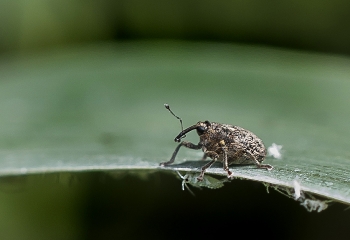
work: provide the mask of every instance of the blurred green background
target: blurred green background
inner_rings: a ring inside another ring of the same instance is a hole
[[[179,124],[162,106],[167,101],[176,113],[183,118],[186,126],[205,119],[240,125],[253,131],[263,139],[267,146],[274,142],[284,145],[286,152],[285,161],[330,159],[342,169],[348,170],[350,135],[349,117],[350,61],[348,57],[350,50],[350,3],[346,1],[109,1],[44,0],[16,1],[0,0],[0,166],[8,171],[19,170],[24,176],[9,176],[0,178],[0,239],[137,239],[141,238],[168,239],[213,237],[266,237],[273,239],[348,239],[350,216],[344,205],[335,203],[322,213],[309,213],[295,202],[273,191],[268,194],[261,183],[237,180],[218,190],[195,190],[196,198],[181,189],[181,181],[168,173],[131,172],[124,170],[108,173],[99,171],[96,167],[89,173],[44,173],[48,169],[71,169],[75,167],[108,166],[121,158],[130,159],[130,165],[154,165],[169,158],[175,146],[173,139],[180,129]],[[197,152],[182,150],[179,155],[179,162],[184,158],[197,159],[201,156]],[[196,136],[187,136],[192,141],[197,141]],[[32,167],[35,174],[25,174]]]
[[[126,40],[138,38],[147,38],[180,39],[206,41],[221,41],[260,44],[298,49],[345,54],[350,54],[350,17],[348,13],[350,8],[350,2],[343,0],[309,1],[261,1],[257,0],[239,1],[173,1],[167,0],[133,1],[120,1],[106,0],[96,1],[64,0],[60,1],[50,0],[33,0],[29,1],[0,1],[0,52],[7,52],[49,48],[59,45],[76,44],[105,40]]]

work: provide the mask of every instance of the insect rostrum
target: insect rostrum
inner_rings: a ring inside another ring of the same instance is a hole
[[[172,164],[181,146],[196,150],[201,149],[204,153],[202,160],[204,160],[208,157],[212,159],[212,160],[201,168],[201,172],[198,178],[199,181],[203,180],[204,172],[217,161],[223,162],[223,168],[227,173],[229,178],[232,176],[232,172],[230,171],[228,166],[231,164],[254,164],[259,168],[270,170],[274,168],[268,164],[262,164],[265,158],[267,152],[262,140],[250,131],[240,127],[227,124],[205,121],[201,121],[181,131],[175,138],[175,142],[181,142],[176,148],[170,160],[167,162],[160,163],[160,166],[164,166]],[[185,134],[195,129],[200,139],[199,144],[194,144],[190,142],[181,140],[185,135]],[[170,111],[169,105],[165,104],[166,108]]]

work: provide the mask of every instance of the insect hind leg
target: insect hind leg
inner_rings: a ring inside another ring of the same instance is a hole
[[[262,164],[258,162],[259,163],[255,163],[258,168],[260,168],[264,169],[269,170],[269,171],[273,169],[273,166],[268,164]]]
[[[273,166],[272,166],[268,164],[263,164],[258,161],[254,155],[250,153],[251,156],[254,160],[255,165],[259,168],[269,170],[269,171],[273,169]]]

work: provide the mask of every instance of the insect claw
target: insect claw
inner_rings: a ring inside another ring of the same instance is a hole
[[[165,165],[165,163],[163,162],[159,164],[160,167],[164,167]]]
[[[271,171],[274,167],[268,164],[267,163],[266,168],[268,171]]]

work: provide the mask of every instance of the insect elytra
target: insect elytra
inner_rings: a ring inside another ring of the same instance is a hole
[[[175,137],[174,141],[180,143],[176,148],[170,160],[169,161],[160,163],[160,166],[164,166],[172,164],[175,160],[175,158],[179,150],[182,146],[196,150],[202,149],[204,153],[202,160],[204,160],[208,157],[212,159],[201,168],[201,174],[197,177],[198,181],[202,181],[205,171],[213,165],[217,161],[223,162],[223,168],[227,173],[228,177],[231,178],[232,174],[228,166],[232,164],[254,164],[259,168],[270,170],[274,168],[268,164],[262,164],[266,156],[267,152],[262,140],[253,133],[252,132],[241,127],[232,125],[206,121],[200,121],[193,125],[183,130],[182,119],[175,115],[171,110],[168,104],[163,105],[168,109],[170,113],[180,120],[182,131]],[[200,139],[197,145],[187,141],[181,141],[189,131],[197,130],[196,131]]]

